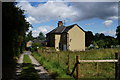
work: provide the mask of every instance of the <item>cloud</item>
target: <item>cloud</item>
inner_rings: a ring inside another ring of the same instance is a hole
[[[116,16],[111,16],[113,17],[108,17],[108,19],[113,19],[111,20],[120,19],[120,17]]]
[[[32,27],[29,27],[29,31],[33,30],[32,29]]]
[[[34,17],[30,16],[26,18],[25,19],[32,24],[33,23],[39,23],[39,21],[37,21]]]
[[[117,2],[89,2],[69,2],[71,3],[65,2],[51,2],[49,1],[43,4],[39,4],[38,6],[33,6],[28,2],[20,2],[16,5],[20,7],[21,5],[21,9],[26,10],[25,13],[26,14],[28,15],[27,20],[31,22],[32,23],[40,22],[38,23],[40,23],[52,20],[59,20],[57,19],[65,20],[70,22],[74,22],[87,19],[96,18],[104,19],[105,20],[109,18],[113,19],[117,19],[118,11],[118,6]],[[59,17],[60,15],[60,19]]]
[[[91,25],[94,25],[96,23],[87,23],[89,24],[84,24],[89,26]]]
[[[103,34],[111,36],[115,37],[116,31],[114,30],[109,30],[105,31],[98,32],[100,33],[105,33]]]
[[[107,20],[102,23],[107,27],[112,25],[113,21],[111,20]]]
[[[43,4],[39,4],[37,7],[33,7],[29,2],[21,2],[16,5],[19,7],[21,6],[21,9],[26,10],[25,13],[26,14],[28,14],[28,16],[31,16],[26,19],[29,21],[34,21],[31,23],[36,23],[34,22],[39,21],[39,23],[48,21],[52,20],[65,19],[69,18],[71,21],[72,17],[73,19],[76,14],[77,16],[77,13],[72,6],[69,6],[67,5],[63,2],[47,2]]]
[[[107,3],[103,2],[84,2],[86,3],[82,2],[84,3],[81,2],[79,3],[72,3],[77,10],[79,14],[76,16],[78,16],[75,20],[75,21],[87,19],[96,18],[103,19],[107,19],[108,17],[117,16],[118,14],[118,6],[117,8],[118,4],[117,3],[113,3],[105,2]]]
[[[49,26],[39,26],[41,27],[37,27],[37,28],[32,30],[33,35],[32,33],[33,38],[34,37],[37,37],[41,31],[42,32],[45,34],[53,29],[53,27]]]

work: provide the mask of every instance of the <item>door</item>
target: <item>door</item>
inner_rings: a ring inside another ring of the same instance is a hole
[[[64,43],[63,47],[63,51],[67,51],[67,47]]]

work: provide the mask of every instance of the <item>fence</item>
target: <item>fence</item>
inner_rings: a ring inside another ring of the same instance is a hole
[[[115,53],[115,59],[113,60],[80,60],[80,55],[76,56],[76,62],[73,69],[71,73],[70,72],[70,65],[69,54],[68,57],[68,66],[67,70],[68,72],[67,73],[71,75],[73,75],[73,74],[76,68],[76,78],[80,78],[80,74],[81,76],[80,71],[80,63],[81,63],[85,62],[83,63],[88,62],[95,62],[99,63],[100,61],[100,63],[105,62],[114,62],[115,64],[115,79],[120,79],[120,53]]]

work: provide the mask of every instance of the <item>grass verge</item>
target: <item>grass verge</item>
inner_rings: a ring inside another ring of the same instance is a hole
[[[67,70],[67,66],[66,63],[68,62],[68,58],[67,56],[69,53],[70,59],[70,72],[71,72],[73,68],[76,61],[75,62],[76,58],[76,55],[80,55],[80,59],[85,60],[100,60],[105,59],[103,60],[110,59],[108,60],[113,59],[115,59],[115,54],[113,53],[118,52],[120,52],[120,49],[116,48],[112,49],[112,48],[108,49],[103,49],[93,50],[81,52],[62,52],[64,51],[59,52],[45,53],[47,52],[41,53],[33,53],[33,56],[47,69],[48,69],[49,72],[55,74],[53,77],[56,78],[71,78],[70,76],[66,74]],[[108,79],[112,78],[115,78],[115,64],[113,63],[81,63],[80,66],[81,64],[80,68],[81,72],[81,78],[110,78]]]
[[[24,55],[23,62],[24,63],[31,63],[31,61],[28,55]]]
[[[44,58],[46,57],[44,57],[39,54],[35,52],[32,54],[39,62],[40,63],[43,65],[46,70],[48,70],[48,71],[51,75],[52,78],[69,78],[73,79],[74,78],[66,74],[66,67],[63,66],[65,65],[59,65],[61,64],[57,61],[51,61],[51,62],[46,59]]]
[[[31,61],[28,55],[24,55],[23,64],[22,68],[23,70],[22,71],[19,79],[22,80],[39,80],[39,76],[37,72],[34,68],[34,66],[35,65],[31,64]]]

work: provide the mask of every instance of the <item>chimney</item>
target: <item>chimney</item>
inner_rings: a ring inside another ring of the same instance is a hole
[[[58,27],[59,27],[63,26],[63,22],[62,21],[58,21]]]

